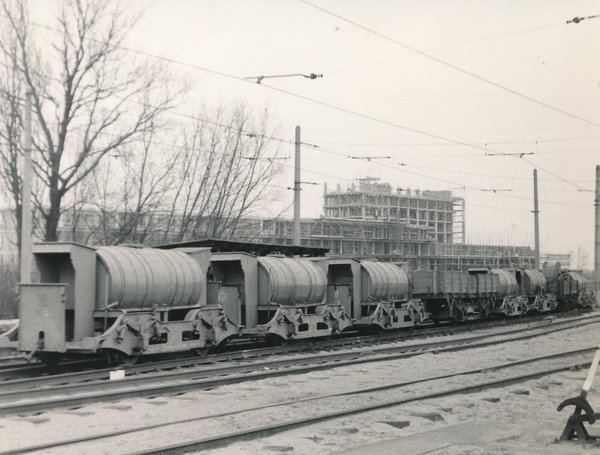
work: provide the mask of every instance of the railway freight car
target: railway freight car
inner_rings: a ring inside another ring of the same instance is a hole
[[[345,330],[352,326],[352,320],[339,300],[328,297],[327,261],[307,258],[290,258],[283,255],[270,255],[259,257],[243,252],[212,253],[209,287],[214,285],[215,291],[209,294],[209,301],[218,303],[233,320],[243,326],[239,333],[241,338],[265,338],[280,345],[291,339],[301,339],[327,337]]]
[[[34,245],[33,253],[40,282],[19,284],[19,350],[49,363],[55,362],[63,356],[104,354],[117,363],[134,362],[140,355],[187,350],[203,352],[210,346],[221,343],[239,333],[239,327],[228,319],[223,308],[206,302],[206,272],[210,265],[210,248],[191,248],[168,251],[120,246],[93,248],[71,243],[45,243]]]
[[[594,293],[587,290],[587,280],[580,273],[562,268],[560,262],[553,265],[545,264],[541,271],[546,278],[548,291],[556,296],[559,309],[566,311],[575,308],[590,307],[596,304]]]
[[[516,316],[537,312],[545,312],[553,310],[556,306],[555,296],[546,293],[546,282],[542,273],[534,270],[513,269],[474,268],[467,271],[415,271],[411,275],[414,297],[424,301],[434,323],[444,320],[463,321],[488,318],[493,315]]]
[[[201,356],[211,347],[223,345],[233,338],[262,339],[281,344],[294,340],[328,337],[349,330],[385,331],[445,320],[466,321],[487,318],[494,315],[511,316],[552,310],[556,305],[553,288],[565,302],[577,295],[580,302],[586,282],[572,272],[562,271],[549,280],[547,274],[535,270],[482,268],[461,272],[408,271],[406,265],[357,260],[352,258],[327,258],[323,249],[208,240],[154,248],[123,246],[93,248],[71,243],[43,243],[34,245],[33,252],[37,273],[36,283],[19,284],[20,312],[19,351],[51,364],[64,356],[104,355],[114,363],[132,363],[143,355],[190,351]]]
[[[425,323],[428,319],[423,302],[417,299],[408,299],[410,291],[409,277],[405,268],[401,268],[398,264],[361,261],[360,319],[356,321],[355,326],[360,329],[367,329],[377,332],[385,330],[411,327]]]
[[[495,300],[502,290],[498,274],[494,274],[488,268],[483,269],[473,269],[468,272],[456,271],[416,271],[411,274],[412,289],[413,297],[422,300],[426,305],[425,309],[429,313],[432,320],[437,323],[443,320],[462,321],[486,318],[493,312]]]

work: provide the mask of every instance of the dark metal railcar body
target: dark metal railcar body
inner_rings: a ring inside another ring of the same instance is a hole
[[[590,307],[596,304],[595,294],[587,289],[587,280],[580,273],[562,268],[559,262],[553,265],[546,265],[541,269],[547,281],[547,286],[548,292],[555,294],[557,299],[559,308],[564,311],[575,308]]]
[[[426,310],[434,321],[449,320],[459,321],[486,318],[492,313],[494,299],[500,294],[501,282],[498,275],[493,273],[488,267],[480,269],[471,269],[467,272],[461,271],[416,271],[411,274],[413,297],[422,300],[425,304]]]
[[[422,300],[434,321],[447,320],[461,321],[487,318],[494,314],[509,316],[515,316],[537,311],[551,311],[554,307],[554,298],[545,294],[545,278],[539,271],[520,269],[506,269],[474,268],[466,272],[454,271],[416,271],[411,274],[411,281],[413,288],[413,296]]]

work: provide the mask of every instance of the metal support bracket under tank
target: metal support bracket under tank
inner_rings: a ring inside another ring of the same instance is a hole
[[[191,308],[183,320],[161,322],[153,311],[124,312],[115,321],[109,329],[99,336],[84,339],[81,347],[87,351],[95,352],[102,349],[109,349],[119,351],[130,356],[143,354],[144,355],[206,348],[224,343],[229,339],[238,335],[240,327],[228,319],[220,305],[207,307]]]
[[[342,306],[338,304],[330,305],[306,306],[279,306],[271,320],[267,323],[251,329],[241,329],[241,335],[245,337],[261,337],[272,338],[286,341],[292,339],[306,339],[318,337],[326,337],[339,333],[352,326],[352,320],[345,312]]]
[[[527,314],[529,304],[528,299],[524,296],[513,296],[511,297],[504,297],[502,304],[498,307],[494,308],[493,312],[497,314],[502,314],[506,316],[518,316],[522,315]]]
[[[376,308],[369,316],[363,317],[355,324],[355,327],[362,328],[372,328],[377,327],[382,330],[388,330],[413,327],[424,322],[428,319],[428,314],[425,310],[424,304],[419,300],[414,300],[402,303],[398,309],[395,301],[385,301],[379,302]]]
[[[455,299],[453,298],[448,300],[449,312],[449,319],[453,321],[470,321],[482,319],[487,317],[486,308],[488,308],[488,304],[483,302],[487,299],[465,299],[461,298]]]
[[[528,304],[527,311],[529,313],[537,313],[548,312],[554,310],[557,306],[557,302],[555,294],[538,294],[534,297],[533,301]]]
[[[580,307],[587,308],[591,308],[595,306],[596,306],[596,299],[595,294],[593,290],[584,290],[580,292],[578,299],[578,303]]]

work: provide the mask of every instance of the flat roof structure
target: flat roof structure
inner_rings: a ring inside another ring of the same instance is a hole
[[[183,248],[191,248],[200,247],[211,248],[211,252],[215,253],[230,252],[244,252],[258,256],[265,256],[271,254],[281,254],[287,257],[299,256],[310,257],[324,257],[329,250],[328,248],[319,248],[300,246],[257,243],[214,239],[199,239],[179,243],[157,246],[156,248],[166,249]]]

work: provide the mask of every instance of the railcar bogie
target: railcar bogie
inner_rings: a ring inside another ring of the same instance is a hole
[[[495,313],[505,317],[514,316],[520,316],[524,315],[528,313],[528,300],[526,296],[520,295],[515,296],[506,296],[500,301],[503,302],[492,311]]]
[[[429,319],[423,302],[419,300],[411,300],[407,302],[397,301],[381,301],[374,305],[363,307],[368,314],[355,322],[354,327],[359,329],[380,332],[404,328],[410,328],[427,323]]]
[[[345,313],[341,305],[330,305],[304,306],[278,306],[270,321],[255,328],[245,329],[241,331],[242,336],[258,338],[263,337],[279,340],[296,340],[327,337],[343,332],[352,326],[352,321]]]

